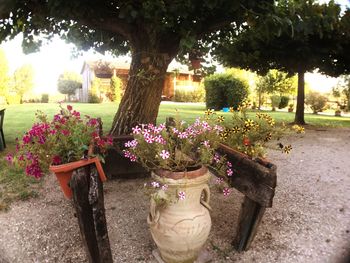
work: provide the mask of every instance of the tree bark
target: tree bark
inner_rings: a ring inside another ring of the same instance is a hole
[[[163,87],[167,69],[176,52],[168,53],[157,51],[147,51],[151,49],[143,48],[134,49],[133,52],[131,65],[129,73],[129,77],[126,89],[118,110],[114,118],[110,134],[114,136],[128,134],[131,132],[131,128],[136,125],[142,123],[156,123]]]
[[[294,123],[297,124],[303,125],[305,124],[304,115],[304,111],[305,91],[305,87],[304,89],[305,83],[304,79],[305,71],[306,70],[299,70],[298,73],[298,86],[297,101],[295,117]]]

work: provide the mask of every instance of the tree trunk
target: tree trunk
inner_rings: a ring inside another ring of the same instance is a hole
[[[297,124],[303,125],[305,124],[304,115],[304,111],[305,91],[305,87],[304,89],[305,83],[304,78],[305,70],[299,70],[298,75],[298,86],[297,101],[295,118],[294,123]]]
[[[258,110],[261,110],[262,100],[262,93],[261,89],[258,89]]]
[[[169,64],[174,57],[176,53],[172,54],[155,51],[148,52],[146,47],[141,50],[135,49],[133,51],[132,60],[129,73],[129,77],[126,89],[118,110],[114,118],[110,134],[116,136],[130,133],[133,126],[142,123],[156,123],[163,87],[167,69]]]

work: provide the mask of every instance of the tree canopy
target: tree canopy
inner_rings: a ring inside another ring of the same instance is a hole
[[[298,101],[295,122],[304,125],[304,73],[316,69],[323,73],[335,76],[349,70],[350,65],[348,51],[350,47],[349,20],[350,11],[348,8],[342,16],[340,6],[331,1],[326,4],[320,4],[312,0],[282,0],[276,2],[273,12],[268,16],[260,17],[251,23],[238,34],[226,34],[225,40],[221,40],[214,44],[216,48],[214,52],[218,58],[228,66],[239,66],[243,68],[254,70],[261,74],[265,74],[270,69],[278,69],[293,74],[298,73]]]
[[[130,133],[132,125],[143,122],[155,122],[158,112],[166,70],[172,59],[176,56],[180,59],[191,57],[202,56],[211,48],[204,43],[219,37],[218,31],[237,28],[249,18],[265,12],[273,0],[182,0],[170,1],[156,0],[136,1],[122,0],[118,1],[84,0],[74,1],[50,0],[46,1],[34,0],[7,0],[2,2],[0,13],[0,41],[10,39],[22,32],[24,37],[23,46],[24,50],[28,52],[37,50],[44,39],[51,39],[54,35],[58,35],[67,41],[75,43],[79,50],[86,50],[92,48],[100,52],[109,51],[117,55],[131,52],[132,58],[128,84],[113,123],[111,134]]]
[[[9,87],[9,83],[10,79],[8,69],[9,69],[8,64],[8,62],[5,53],[1,48],[0,51],[0,96],[5,96],[8,92]]]

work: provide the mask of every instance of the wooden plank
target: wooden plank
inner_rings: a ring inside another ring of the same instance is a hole
[[[242,204],[236,236],[233,242],[233,246],[235,247],[238,252],[248,250],[256,234],[258,227],[265,212],[265,207],[263,207],[258,203],[252,200],[245,196],[244,200]]]
[[[89,197],[88,197],[90,205],[91,205],[93,214],[94,226],[99,253],[101,263],[113,263],[112,254],[108,234],[107,224],[105,214],[103,186],[95,166],[87,167],[87,175],[90,171],[90,178]]]
[[[276,167],[274,164],[258,159],[253,161],[247,156],[234,150],[229,147],[224,145],[220,145],[218,152],[225,155],[232,164],[233,168],[233,175],[230,179],[229,184],[244,194],[252,200],[258,203],[264,207],[271,207],[274,195],[277,180]]]
[[[93,216],[93,212],[90,205],[88,195],[89,197],[89,185],[90,177],[85,174],[86,172],[84,167],[82,167],[73,172],[73,175],[70,183],[73,193],[73,199],[81,235],[84,246],[89,262],[94,263],[99,263],[100,261],[99,251],[96,237]]]

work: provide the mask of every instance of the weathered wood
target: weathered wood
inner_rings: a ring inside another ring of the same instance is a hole
[[[72,173],[73,175],[70,183],[73,193],[73,199],[81,235],[85,250],[88,257],[89,262],[94,263],[99,263],[100,261],[99,251],[96,237],[93,217],[93,213],[89,201],[89,185],[90,177],[86,176],[86,172],[83,166]]]
[[[91,166],[87,168],[87,173],[90,167],[90,177],[89,198],[89,202],[92,208],[96,238],[98,246],[99,254],[101,263],[111,263],[113,262],[111,249],[109,241],[107,225],[105,214],[104,201],[103,186],[95,166]]]
[[[243,154],[234,150],[226,145],[221,144],[218,151],[222,154],[225,154],[227,159],[232,163],[234,173],[229,182],[231,186],[235,188],[254,201],[265,207],[271,207],[275,191],[277,178],[276,171],[276,167],[273,163],[265,162],[261,159],[253,160]]]
[[[250,245],[254,238],[256,234],[257,230],[265,211],[265,207],[263,207],[258,203],[245,196],[241,209],[240,213],[238,226],[235,239],[234,238],[233,245],[237,251],[241,252],[249,249]]]
[[[88,166],[82,167],[73,172],[72,180],[70,184],[73,191],[73,199],[81,235],[82,239],[88,258],[89,262],[94,263],[113,263],[112,256],[108,235],[104,204],[103,187],[96,169],[92,164]]]

